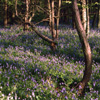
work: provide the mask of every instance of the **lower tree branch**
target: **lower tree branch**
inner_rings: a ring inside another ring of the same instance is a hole
[[[41,37],[41,38],[49,43],[55,43],[53,44],[57,45],[57,42],[54,41],[46,36],[42,34],[38,31],[37,30],[34,24],[30,23],[26,23],[31,26],[32,30],[35,31],[36,34]]]
[[[57,45],[57,43],[58,42],[54,41],[46,36],[40,33],[36,28],[35,24],[34,24],[30,22],[26,23],[21,19],[22,18],[17,16],[21,21],[22,23],[27,24],[31,27],[33,31],[35,31],[36,34],[44,40],[51,44],[52,43],[55,45]],[[19,34],[16,36],[12,39],[11,38],[12,41],[18,37],[18,36],[22,34]]]

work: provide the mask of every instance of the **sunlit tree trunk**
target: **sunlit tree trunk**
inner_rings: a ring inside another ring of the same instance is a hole
[[[48,0],[48,4],[49,14],[49,21],[50,31],[52,35],[52,40],[54,41],[56,39],[55,26],[55,15],[54,4],[54,0]],[[52,42],[50,45],[52,51],[55,51],[56,50],[56,46],[55,43]]]
[[[31,1],[32,5],[32,12],[30,16],[29,17],[29,22],[31,22],[33,17],[34,17],[35,13],[36,5],[36,0],[33,0]],[[33,6],[33,4],[34,4],[34,5]]]
[[[87,38],[89,36],[90,28],[90,23],[89,19],[90,21],[89,14],[89,9],[88,5],[89,1],[87,0],[86,1],[87,6],[86,11],[87,12],[86,15],[87,19],[86,24],[86,32]]]
[[[60,17],[60,12],[61,4],[61,0],[58,0],[58,4],[57,17],[57,22],[56,31],[56,35],[57,41],[58,39],[59,29],[58,31]]]
[[[51,5],[51,20],[52,24],[51,22],[52,26],[52,30],[51,28],[52,32],[52,38],[54,41],[56,37],[55,28],[55,20],[54,16],[55,18],[54,6],[54,0],[52,0]]]
[[[82,22],[84,30],[86,31],[86,0],[82,0]]]
[[[29,27],[27,23],[29,22],[28,17],[29,19],[29,4],[30,0],[25,0],[26,7],[25,18],[24,30],[28,30]]]
[[[5,0],[4,9],[4,26],[6,27],[8,23],[7,16],[7,0]]]
[[[98,28],[100,28],[100,4],[98,7]],[[100,3],[100,0],[98,0],[98,3]]]
[[[59,31],[58,29],[60,16],[60,10],[61,4],[61,0],[56,1],[57,3],[57,7],[56,18],[55,15],[55,7],[54,9],[55,4],[55,0],[48,0],[48,4],[49,14],[49,22],[50,30],[52,34],[52,38],[53,40],[58,39],[58,35]],[[56,31],[55,28],[55,17],[56,19]]]
[[[84,52],[85,64],[85,69],[83,78],[81,82],[78,82],[80,83],[76,86],[78,89],[78,93],[80,96],[83,92],[85,87],[89,81],[91,76],[92,70],[92,60],[91,49],[87,39],[85,30],[84,29],[81,21],[80,16],[79,10],[77,4],[77,0],[72,0],[74,14],[75,18],[76,28],[78,32],[79,38],[82,46],[83,54]]]
[[[89,21],[89,11],[88,4],[88,0],[82,0],[82,21],[83,27],[86,33],[87,38],[89,35],[90,28]]]
[[[48,0],[48,4],[49,14],[49,22],[50,32],[52,32],[51,29],[52,28],[51,25],[52,21],[51,20],[51,5],[50,0]]]

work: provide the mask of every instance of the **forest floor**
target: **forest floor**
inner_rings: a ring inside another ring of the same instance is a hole
[[[0,100],[67,100],[99,100],[100,98],[100,30],[96,29],[91,29],[90,34],[88,40],[90,44],[92,52],[93,62],[92,71],[92,75],[90,80],[85,90],[85,94],[82,98],[77,96],[77,92],[75,88],[70,89],[70,85],[74,82],[80,82],[83,76],[84,66],[84,58],[80,43],[79,38],[77,34],[77,31],[65,25],[61,25],[60,27],[59,34],[59,39],[56,52],[54,54],[51,50],[48,43],[44,41],[39,37],[32,31],[30,31],[24,32],[22,26],[21,26],[14,25],[7,28],[0,28]],[[37,26],[37,28],[41,33],[46,35],[51,38],[51,35],[48,27],[44,26]]]

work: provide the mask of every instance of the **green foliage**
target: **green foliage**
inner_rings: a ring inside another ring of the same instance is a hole
[[[73,2],[71,1],[67,1],[69,0],[65,1],[62,1],[62,3],[71,4]]]

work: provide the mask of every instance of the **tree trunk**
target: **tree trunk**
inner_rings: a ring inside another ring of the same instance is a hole
[[[86,34],[88,38],[90,30],[90,26],[89,15],[89,9],[88,5],[89,1],[87,0],[86,0],[87,2],[86,1],[87,5],[87,9],[86,7],[87,16],[86,14],[87,19],[86,24]]]
[[[84,30],[86,31],[86,19],[87,21],[86,16],[86,0],[82,0],[82,22]]]
[[[55,18],[54,7],[54,0],[52,0],[51,5],[51,18],[52,24],[51,22],[52,26],[52,30],[51,28],[52,32],[52,38],[54,41],[56,37],[55,30],[55,20],[54,16]]]
[[[52,34],[52,30],[51,23],[52,23],[51,18],[51,5],[50,0],[48,0],[48,4],[49,14],[49,23],[50,31]]]
[[[58,0],[58,5],[57,16],[57,20],[56,33],[56,37],[58,41],[58,39],[59,30],[58,29],[59,25],[60,13],[61,1],[62,0]]]
[[[19,1],[15,0],[15,15],[18,16],[17,6],[17,2]]]
[[[25,18],[24,30],[28,30],[29,27],[28,24],[25,24],[29,22],[28,17],[29,19],[29,0],[25,0],[26,7]]]
[[[81,22],[79,10],[77,4],[77,0],[72,0],[73,8],[75,19],[76,28],[78,32],[79,38],[82,45],[82,49],[84,54],[85,60],[85,68],[84,75],[82,80],[77,86],[78,90],[78,94],[81,95],[83,93],[84,89],[88,82],[89,82],[92,71],[92,60],[91,49],[86,36],[86,33],[82,25],[82,22]]]
[[[32,8],[32,13],[30,17],[29,15],[29,22],[31,22],[33,17],[34,17],[35,13],[36,4],[36,0],[32,1],[31,2],[32,6],[31,4]],[[34,5],[33,6],[33,4],[34,4]]]
[[[54,4],[54,0],[48,0],[48,4],[49,14],[49,21],[50,31],[52,35],[52,40],[54,41],[56,37],[55,30],[55,17]],[[55,51],[56,49],[56,44],[52,42],[50,45],[52,51]]]
[[[4,9],[4,27],[6,27],[8,23],[7,14],[7,0],[5,0]]]
[[[98,6],[98,28],[100,28],[100,6]],[[98,3],[100,3],[100,0],[98,0]]]

